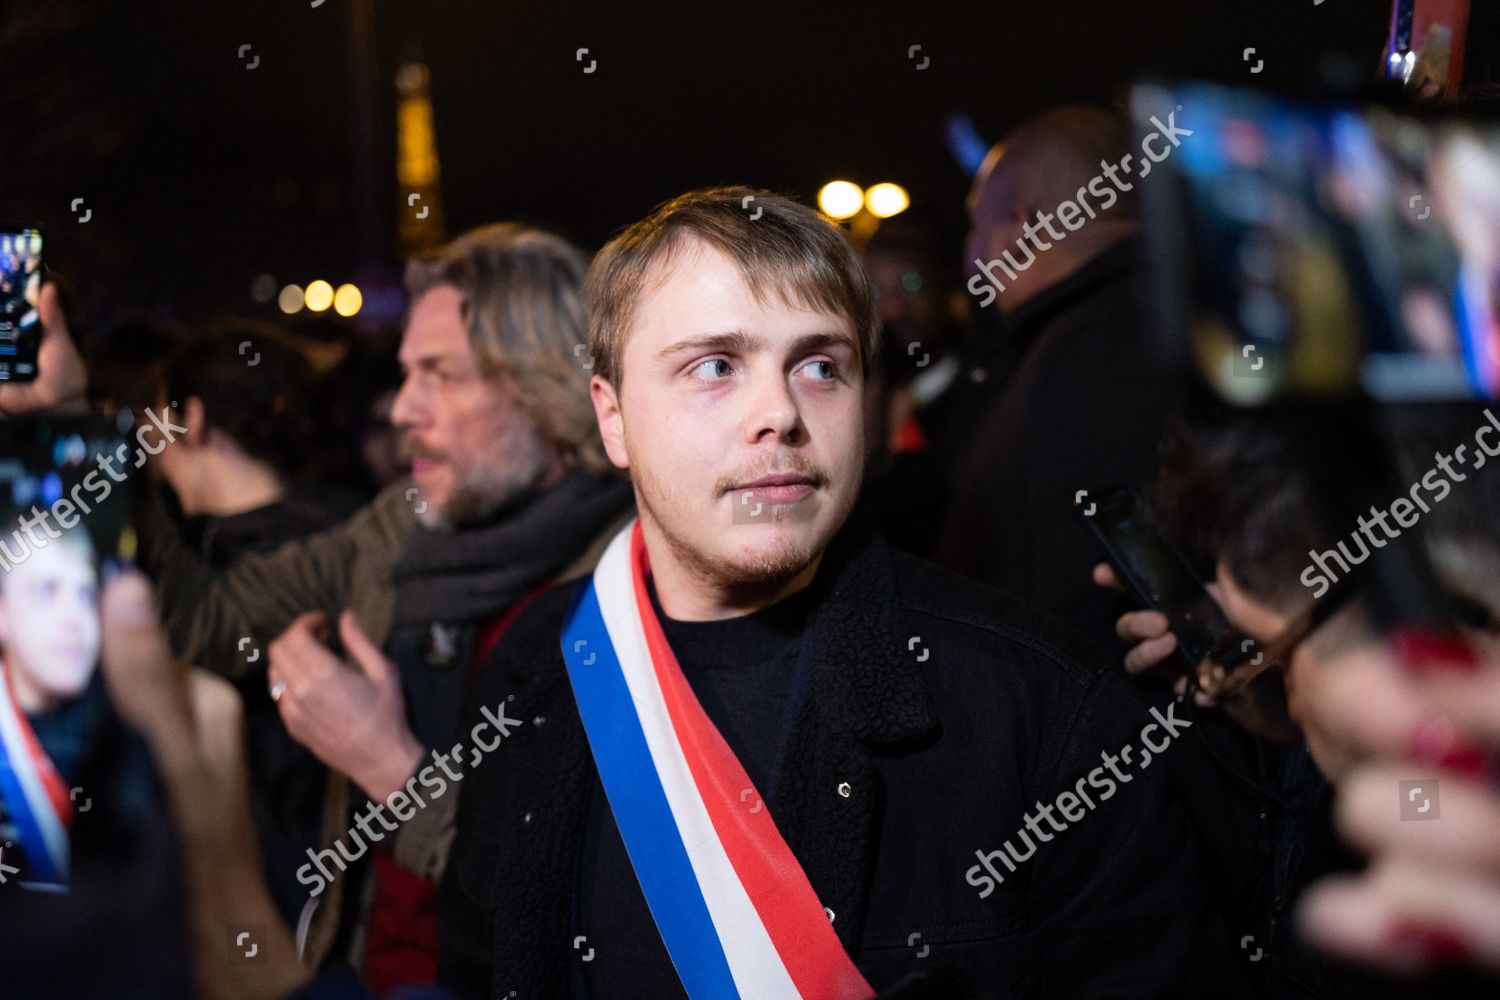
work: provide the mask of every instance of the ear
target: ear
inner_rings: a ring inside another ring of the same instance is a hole
[[[626,469],[630,466],[625,444],[625,428],[619,399],[615,389],[602,375],[594,374],[590,381],[590,393],[601,437],[608,457],[617,468]]]

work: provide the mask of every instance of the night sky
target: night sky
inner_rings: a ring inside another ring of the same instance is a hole
[[[281,281],[354,280],[371,263],[396,273],[395,212],[405,208],[394,178],[394,73],[404,60],[419,56],[429,66],[449,232],[508,217],[557,228],[590,250],[657,203],[697,185],[744,182],[811,198],[826,179],[895,180],[911,190],[915,217],[937,226],[958,260],[967,178],[944,146],[944,119],[965,112],[991,142],[1028,116],[1065,101],[1110,99],[1141,74],[1196,76],[1291,88],[1313,86],[1324,72],[1369,74],[1380,61],[1389,0],[1037,0],[964,4],[688,6],[642,10],[630,4],[520,4],[488,0],[379,0],[374,6],[373,114],[368,148],[358,147],[351,0],[185,3],[37,0],[6,6],[0,38],[5,146],[0,181],[0,222],[41,224],[48,232],[47,260],[74,288],[78,309],[99,329],[130,308],[191,319],[214,313],[279,314],[249,297],[252,277],[266,271]],[[1495,76],[1494,20],[1486,11],[1471,26],[1469,77]],[[363,160],[375,180],[373,212],[361,212],[355,180]],[[1254,46],[1266,69],[1252,77],[1241,53]],[[585,46],[599,65],[587,75],[574,53]],[[81,196],[91,220],[79,223],[69,204]],[[920,72],[907,50],[916,43],[930,63]]]

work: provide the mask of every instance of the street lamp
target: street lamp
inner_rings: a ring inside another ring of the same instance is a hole
[[[906,210],[910,204],[910,199],[906,190],[896,183],[883,182],[872,186],[864,194],[864,207],[877,218],[884,219],[892,217]]]
[[[850,181],[836,180],[823,185],[818,194],[818,205],[826,216],[849,223],[851,240],[861,252],[879,227],[881,220],[892,217],[906,210],[910,204],[910,197],[904,188],[892,182],[881,182],[865,190]]]
[[[865,193],[859,186],[849,181],[836,180],[823,185],[818,194],[818,203],[821,210],[830,217],[842,221],[847,220],[859,213],[864,204]]]

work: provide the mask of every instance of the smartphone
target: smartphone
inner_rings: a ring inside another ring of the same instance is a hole
[[[0,228],[0,381],[31,381],[36,378],[41,330],[38,305],[43,277],[42,266],[43,236],[38,228]]]
[[[1178,641],[1178,655],[1193,671],[1204,658],[1234,640],[1236,632],[1183,555],[1166,539],[1135,492],[1116,489],[1095,500],[1090,492],[1073,505],[1076,514],[1098,541],[1120,582],[1141,606],[1165,614]]]
[[[63,891],[68,883],[72,837],[81,813],[89,811],[92,797],[106,797],[90,778],[115,719],[97,669],[102,641],[99,602],[103,579],[134,555],[135,537],[129,523],[128,476],[112,465],[109,474],[100,458],[117,455],[125,440],[114,425],[92,417],[63,421],[28,419],[0,421],[0,880],[38,891]]]

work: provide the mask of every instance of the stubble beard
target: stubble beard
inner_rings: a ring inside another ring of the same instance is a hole
[[[547,467],[548,457],[541,439],[530,427],[514,426],[507,434],[494,440],[478,460],[464,468],[456,480],[453,492],[441,508],[430,507],[418,516],[419,522],[431,530],[453,532],[484,523],[509,502],[535,485]]]
[[[674,529],[671,519],[662,517],[661,511],[669,506],[660,500],[665,494],[659,480],[646,468],[632,461],[631,470],[641,516],[649,519],[656,526],[678,563],[695,578],[716,589],[731,590],[750,587],[758,588],[792,579],[820,556],[826,545],[779,536],[776,544],[745,559],[728,558],[696,548],[689,538]],[[771,509],[771,522],[803,516],[788,509],[790,505],[777,505]],[[846,520],[855,501],[852,493],[836,517],[834,531]],[[742,524],[732,526],[740,530],[765,530],[766,524]]]

